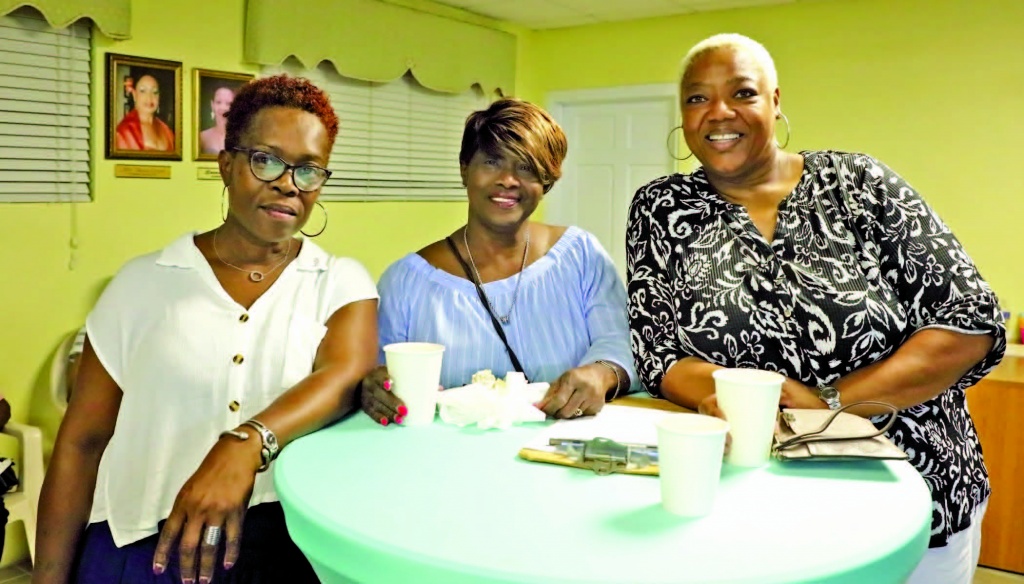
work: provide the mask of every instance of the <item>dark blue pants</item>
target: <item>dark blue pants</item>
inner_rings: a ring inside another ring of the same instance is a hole
[[[249,509],[244,520],[242,544],[238,562],[231,570],[223,570],[222,560],[217,562],[213,584],[320,584],[308,562],[287,533],[283,512],[279,503],[265,503]],[[167,570],[160,577],[153,574],[152,565],[159,534],[119,548],[115,546],[108,524],[104,522],[89,525],[81,541],[72,579],[75,584],[181,584],[181,579],[176,548],[172,553]]]

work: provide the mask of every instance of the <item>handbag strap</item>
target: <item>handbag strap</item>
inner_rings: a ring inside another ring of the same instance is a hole
[[[450,237],[446,237],[446,241],[452,252],[460,264],[466,274],[468,279],[474,284],[479,297],[487,313],[490,318],[495,331],[503,343],[511,360],[513,367],[516,372],[525,373],[517,356],[511,347],[503,328],[492,311],[489,303],[480,283],[471,269],[459,252],[454,242]]]
[[[834,411],[819,429],[814,431],[796,435],[777,444],[775,448],[781,450],[808,443],[819,442],[851,441],[869,439],[885,434],[893,425],[897,417],[898,409],[890,404],[877,401],[862,401],[849,404]],[[874,433],[842,437],[822,435],[833,422],[839,414],[852,407],[861,405],[874,405],[882,407],[890,411],[890,416],[885,425]]]

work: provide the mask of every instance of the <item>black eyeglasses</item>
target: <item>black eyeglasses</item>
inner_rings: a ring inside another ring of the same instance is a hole
[[[314,191],[322,187],[331,175],[331,171],[310,163],[293,165],[270,153],[255,149],[235,147],[234,151],[247,153],[249,157],[250,168],[254,176],[258,179],[265,182],[272,182],[284,175],[288,170],[292,170],[292,179],[296,187],[301,191],[307,192]]]

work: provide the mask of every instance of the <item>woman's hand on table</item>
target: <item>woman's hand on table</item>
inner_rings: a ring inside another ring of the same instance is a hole
[[[409,411],[403,401],[391,392],[392,384],[385,366],[379,366],[362,380],[360,393],[361,407],[364,412],[381,425],[386,426],[390,423],[401,424],[404,418]]]
[[[230,569],[238,559],[242,535],[243,521],[253,488],[256,473],[261,463],[260,449],[262,445],[259,439],[240,441],[222,438],[212,448],[197,470],[179,491],[170,514],[161,530],[153,561],[154,574],[162,574],[167,570],[173,544],[178,543],[178,560],[183,581],[205,583],[212,582],[221,542],[211,545],[205,541],[208,527],[219,527],[224,543],[223,568]]]
[[[719,406],[717,400],[717,395],[713,393],[702,400],[698,405],[697,412],[700,414],[716,417],[723,420],[727,420],[726,416]]]
[[[793,379],[787,378],[783,384],[780,399],[780,406],[785,408],[806,409],[820,409],[827,408],[827,404],[819,397],[816,389],[813,389]]]
[[[550,416],[558,418],[572,418],[584,415],[595,415],[604,407],[606,393],[619,379],[609,380],[609,376],[615,376],[607,367],[594,363],[575,368],[565,372],[551,385],[543,398],[535,406]]]
[[[697,412],[700,414],[716,417],[727,421],[726,416],[719,406],[717,400],[717,395],[713,393],[703,399],[698,405]],[[731,433],[726,432],[724,454],[728,454],[731,446]]]

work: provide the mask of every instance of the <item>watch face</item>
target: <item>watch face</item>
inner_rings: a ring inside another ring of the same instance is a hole
[[[833,399],[838,397],[838,392],[835,388],[831,387],[824,387],[819,390],[819,394],[822,399],[827,400]]]

